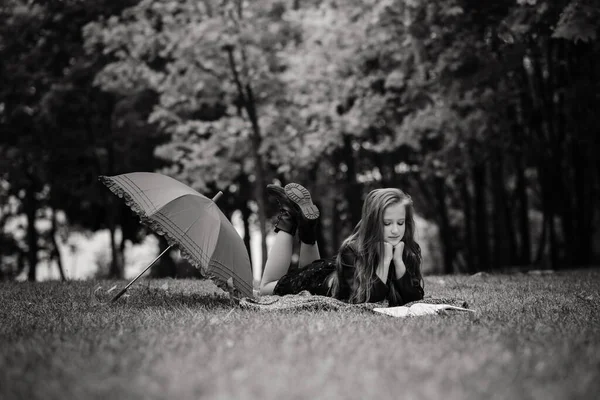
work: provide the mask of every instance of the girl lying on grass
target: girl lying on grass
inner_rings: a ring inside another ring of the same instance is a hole
[[[268,184],[267,191],[279,204],[280,210],[275,227],[276,236],[266,262],[261,283],[261,294],[295,294],[307,289],[311,294],[329,296],[353,303],[378,302],[387,299],[390,306],[397,306],[423,298],[424,294],[420,265],[422,260],[420,246],[414,240],[415,225],[411,197],[400,190],[392,188],[371,190],[363,204],[361,220],[352,233],[342,244],[335,260],[320,259],[315,230],[320,213],[312,201],[309,191],[299,184],[291,183],[283,187]],[[301,243],[298,268],[290,271],[294,234],[298,231]]]

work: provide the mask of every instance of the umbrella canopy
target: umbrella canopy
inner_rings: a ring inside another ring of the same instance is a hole
[[[124,199],[126,203],[140,218],[142,222],[159,234],[165,236],[169,244],[178,246],[182,256],[224,290],[230,290],[232,285],[242,296],[252,297],[252,268],[248,253],[243,241],[231,223],[213,201],[186,185],[170,177],[155,173],[136,172],[113,176],[100,176],[99,178],[114,194]]]

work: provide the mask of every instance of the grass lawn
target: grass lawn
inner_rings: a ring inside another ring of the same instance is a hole
[[[477,314],[462,313],[401,319],[363,311],[315,311],[281,312],[250,311],[231,306],[225,293],[208,281],[188,280],[139,281],[129,290],[130,296],[113,305],[92,304],[89,293],[98,281],[26,283],[0,283],[0,399],[262,399],[595,399],[600,393],[600,269],[587,269],[544,275],[431,276],[426,278],[426,295],[465,299]],[[115,282],[100,282],[107,289]]]

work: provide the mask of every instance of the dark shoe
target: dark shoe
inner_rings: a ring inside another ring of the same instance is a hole
[[[308,190],[302,186],[296,183],[289,183],[284,189],[287,196],[293,203],[299,215],[298,217],[299,235],[301,242],[308,244],[316,244],[316,228],[320,212],[314,203]]]
[[[294,203],[292,203],[286,194],[284,189],[278,185],[269,184],[267,187],[267,194],[277,202],[279,206],[279,212],[274,227],[275,232],[282,231],[286,232],[293,236],[295,235],[298,225],[298,212]]]
[[[284,191],[287,196],[296,206],[299,211],[302,218],[307,221],[319,219],[320,214],[318,208],[314,205],[309,191],[304,187],[296,183],[290,183],[285,186]]]

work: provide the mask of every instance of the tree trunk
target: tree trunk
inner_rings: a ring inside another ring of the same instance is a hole
[[[467,184],[467,176],[462,176],[460,183],[460,189],[463,207],[465,236],[465,257],[467,264],[467,268],[468,272],[473,273],[476,271],[475,262],[473,257],[475,250],[473,227],[473,217],[471,199]]]
[[[566,41],[555,41],[554,51],[548,55],[549,69],[553,71],[552,75],[555,79],[551,83],[551,92],[554,108],[551,116],[555,134],[553,138],[553,159],[549,160],[554,174],[553,181],[558,182],[559,195],[553,206],[553,210],[561,216],[561,222],[563,238],[563,256],[561,261],[571,266],[579,255],[579,246],[581,242],[577,236],[584,234],[578,225],[578,212],[586,190],[585,182],[578,182],[577,165],[585,156],[577,151],[577,140],[566,140],[568,131],[574,129],[567,127],[567,115],[577,111],[566,109],[565,97],[569,84],[567,76]],[[555,262],[558,267],[558,258]],[[574,158],[569,162],[570,157]]]
[[[516,251],[515,234],[512,225],[512,219],[505,186],[504,185],[505,180],[504,173],[504,162],[501,151],[498,147],[494,146],[491,150],[492,154],[491,166],[490,170],[491,174],[491,182],[493,213],[492,219],[493,223],[493,249],[492,264],[494,268],[510,265],[514,264]]]
[[[590,232],[595,232],[594,227],[597,217],[600,213],[600,157],[596,156],[600,153],[600,141],[594,140],[595,145],[590,146],[590,170],[594,171],[594,178],[590,184],[592,186],[590,190],[590,208],[593,214],[587,221],[588,228]],[[598,70],[598,66],[595,57],[586,57],[590,73],[590,82],[598,82],[600,79],[600,74]],[[598,249],[594,243],[593,233],[589,238],[589,244],[590,262],[595,262],[596,253]],[[598,124],[590,124],[591,131],[589,133],[590,137],[596,138],[600,137],[600,128]],[[596,96],[593,103],[590,105],[590,109],[600,110],[600,99]],[[595,117],[595,113],[590,112],[590,120]]]
[[[447,196],[444,178],[435,176],[434,179],[434,191],[436,198],[437,211],[440,230],[440,234],[443,257],[444,269],[444,273],[449,274],[453,273],[454,250],[453,237],[451,226],[450,226],[446,201]]]
[[[518,263],[522,265],[527,265],[531,263],[531,242],[530,233],[529,210],[529,205],[525,173],[525,169],[522,146],[517,145],[517,150],[515,154],[516,195],[518,206],[518,222],[520,245],[518,259]]]
[[[243,237],[244,244],[248,252],[249,257],[252,262],[251,238],[250,235],[251,235],[250,226],[251,211],[246,202],[245,201],[241,208],[241,210],[244,232],[244,239]]]
[[[116,225],[114,221],[113,208],[114,207],[110,207],[109,213],[110,215],[108,219],[109,221],[110,242],[111,250],[111,262],[108,277],[114,279],[123,279],[124,274],[119,261],[119,251],[117,247],[116,238]],[[108,203],[112,206],[114,204]]]
[[[536,43],[531,46],[532,56],[533,73],[530,77],[530,88],[532,104],[532,116],[531,120],[535,139],[532,144],[537,150],[538,175],[542,196],[542,205],[544,216],[544,229],[549,245],[550,264],[552,268],[558,268],[558,242],[556,234],[554,218],[556,214],[556,204],[553,198],[558,198],[559,202],[570,201],[564,192],[563,175],[560,171],[562,164],[561,144],[562,140],[561,132],[557,131],[554,122],[554,86],[555,74],[552,67],[552,54],[554,43],[550,40],[545,40],[540,43]],[[543,256],[545,242],[540,245],[538,256]],[[548,73],[544,74],[544,60],[545,59]],[[567,204],[561,204],[567,210],[571,207]]]
[[[544,242],[540,244],[538,252],[538,263],[543,260],[545,244],[547,243],[549,247],[549,264],[552,269],[558,268],[558,242],[556,234],[555,221],[555,211],[553,198],[555,190],[553,184],[556,180],[556,175],[552,171],[547,169],[548,163],[541,162],[538,171],[539,176],[542,196],[542,203],[544,226],[543,232]]]
[[[27,221],[27,228],[26,235],[28,248],[28,252],[27,256],[29,268],[28,275],[28,281],[36,281],[36,270],[39,259],[38,258],[38,237],[39,235],[35,227],[36,215],[38,208],[38,202],[36,198],[35,183],[33,182],[33,178],[30,178],[30,182],[26,190],[24,204]]]
[[[567,142],[570,146],[570,151],[567,151],[565,164],[571,167],[571,178],[566,181],[571,184],[568,193],[572,193],[573,209],[573,215],[570,221],[562,219],[562,227],[572,224],[574,234],[569,237],[563,227],[567,244],[567,253],[573,264],[580,266],[592,263],[593,249],[594,224],[596,211],[598,184],[598,171],[591,167],[599,159],[596,147],[598,134],[594,119],[590,118],[598,108],[598,102],[595,95],[587,89],[596,83],[594,76],[597,72],[593,65],[593,56],[589,55],[585,47],[569,44],[565,49],[564,61],[560,65],[560,72],[561,82],[568,90],[560,91],[559,98],[561,128],[570,127],[570,138]],[[587,78],[588,85],[577,84],[583,77]],[[571,99],[580,100],[575,102]]]
[[[534,262],[535,266],[541,264],[545,251],[546,241],[547,223],[546,218],[546,214],[544,211],[543,215],[542,226],[542,230],[540,234],[539,239],[538,248],[536,252],[536,256]]]
[[[413,6],[406,2],[404,6],[404,16],[403,21],[404,29],[407,35],[408,41],[411,46],[410,49],[413,60],[413,66],[417,73],[417,81],[420,83],[424,83],[427,78],[427,71],[423,59],[424,47],[422,41],[411,33],[411,27],[414,21],[413,12]]]
[[[489,243],[488,220],[485,190],[486,192],[486,166],[481,162],[473,167],[474,207],[475,211],[474,220],[475,224],[476,240],[475,239],[477,250],[476,254],[477,264],[477,270],[490,270],[490,256]]]
[[[56,260],[60,276],[62,282],[66,281],[66,277],[64,271],[62,260],[62,258],[58,244],[56,240],[57,223],[56,218],[56,208],[52,207],[51,225],[50,236],[53,248],[52,248],[50,260]]]
[[[117,226],[115,222],[116,218],[115,213],[115,204],[112,198],[108,197],[106,205],[107,211],[107,220],[110,237],[111,261],[108,273],[108,277],[112,279],[123,279],[124,275],[123,266],[121,262],[119,249],[116,238],[116,230]],[[109,197],[111,194],[107,194]]]
[[[233,52],[234,50],[232,46],[228,46],[224,48],[228,55],[228,59],[233,76],[239,95],[252,126],[251,143],[251,148],[252,154],[255,164],[255,198],[257,202],[258,210],[259,223],[261,234],[262,266],[266,263],[267,256],[266,233],[266,192],[264,174],[264,168],[260,152],[260,148],[262,140],[261,133],[253,91],[249,83],[243,84],[240,78]]]
[[[251,223],[252,211],[249,206],[248,199],[252,197],[253,191],[246,174],[241,174],[239,180],[239,198],[242,199],[237,207],[240,209],[243,224],[244,236],[243,240],[250,260],[252,262],[251,233]]]
[[[169,277],[174,278],[177,274],[177,266],[175,262],[171,256],[171,251],[168,251],[151,267],[150,276],[154,278],[165,278]],[[169,247],[168,241],[166,240],[164,236],[156,234],[155,236],[158,238],[158,243],[159,247],[158,254],[160,254]]]
[[[585,247],[583,251],[586,255],[583,261],[589,264],[594,263],[595,251],[594,247],[595,225],[597,219],[600,212],[600,156],[600,143],[597,139],[600,135],[600,126],[596,123],[591,123],[587,125],[590,146],[588,148],[588,170],[590,174],[588,203],[589,215],[585,216],[585,232],[589,232],[588,238],[585,238]],[[582,56],[586,60],[585,64],[589,72],[589,82],[597,83],[600,79],[600,73],[598,70],[597,57],[590,57],[587,51]],[[588,109],[587,120],[593,122],[596,118],[596,110],[600,109],[600,100],[595,92]]]
[[[255,162],[255,169],[256,197],[258,208],[258,213],[261,236],[262,265],[266,264],[267,256],[267,250],[266,237],[267,233],[266,226],[266,188],[264,176],[265,174],[262,159],[259,151],[262,140],[260,130],[253,93],[249,85],[247,85],[248,100],[249,100],[247,111],[252,123],[253,130],[252,151]]]
[[[549,234],[550,256],[550,264],[551,268],[555,270],[559,268],[558,243],[555,226],[555,222],[554,215],[551,213],[551,217],[548,221],[549,225],[548,226]]]
[[[17,259],[17,270],[15,276],[16,276],[20,275],[25,268],[26,263],[25,260],[27,256],[23,251],[19,250],[18,250]]]
[[[319,189],[322,187],[320,180],[322,176],[319,172],[320,162],[317,161],[310,169],[308,173],[308,181],[313,183],[310,188],[311,196],[313,202],[321,212],[321,217],[319,218],[319,222],[316,227],[316,240],[319,246],[321,257],[324,258],[328,253],[329,244],[324,229],[323,223],[325,218],[322,214],[323,207],[322,194]]]
[[[341,244],[340,235],[340,230],[341,226],[339,217],[339,213],[337,209],[337,205],[340,200],[335,192],[333,195],[333,201],[331,205],[331,213],[330,211],[331,219],[331,240],[333,244],[332,248],[339,249]]]
[[[352,230],[361,218],[362,207],[361,194],[357,184],[356,167],[354,157],[354,151],[352,147],[352,138],[348,135],[344,134],[343,137],[342,161],[346,167],[346,179],[345,196],[348,206],[349,216]]]
[[[119,252],[116,241],[117,214],[118,206],[114,201],[112,193],[105,193],[106,202],[105,204],[107,215],[108,228],[110,233],[111,261],[108,273],[108,277],[114,279],[123,279],[124,275],[123,266],[120,261],[119,256]],[[109,136],[107,135],[106,147],[107,153],[107,175],[112,176],[115,172],[115,135],[114,112],[112,113]]]
[[[527,190],[527,182],[525,173],[527,166],[525,160],[526,148],[531,145],[531,136],[532,128],[530,124],[532,106],[530,98],[527,91],[528,78],[525,69],[521,68],[521,73],[517,75],[519,88],[519,108],[516,114],[518,123],[514,124],[513,129],[513,141],[516,148],[514,154],[516,185],[515,192],[518,204],[518,219],[519,241],[520,246],[519,251],[519,263],[523,265],[527,265],[531,263],[532,252],[531,235],[529,213],[529,200]]]
[[[118,249],[118,256],[123,272],[123,276],[125,276],[125,271],[126,261],[125,257],[126,239],[127,241],[124,229],[122,224],[120,224],[121,228],[121,238]],[[119,210],[123,210],[122,206]]]

